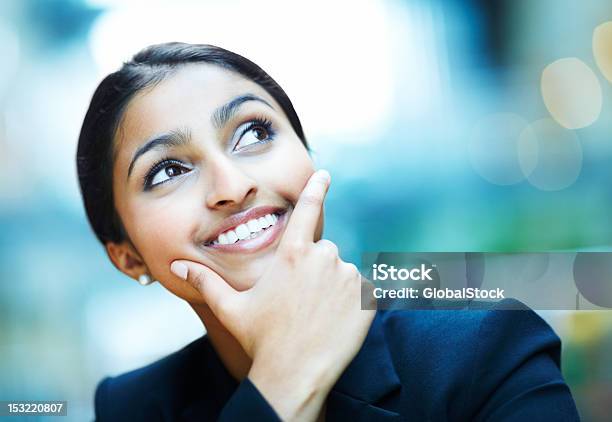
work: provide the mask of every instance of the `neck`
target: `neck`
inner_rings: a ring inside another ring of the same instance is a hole
[[[252,359],[248,356],[239,343],[233,336],[214,315],[208,306],[204,305],[198,305],[189,303],[194,310],[204,325],[212,345],[230,375],[239,382],[243,380],[247,375],[252,363]]]

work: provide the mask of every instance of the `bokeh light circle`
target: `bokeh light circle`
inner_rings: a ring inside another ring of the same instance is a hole
[[[605,76],[608,81],[612,82],[612,21],[608,21],[596,27],[593,33],[592,45],[594,57],[597,65],[602,74]]]
[[[573,274],[575,283],[579,291],[589,302],[602,307],[612,308],[612,261],[610,253],[588,252],[577,253],[573,267]]]
[[[524,170],[528,181],[537,188],[546,191],[554,191],[563,189],[573,184],[578,177],[582,168],[583,157],[581,144],[575,132],[563,128],[551,119],[545,118],[531,123],[521,134],[519,138],[519,163]]]
[[[483,118],[475,124],[470,134],[469,151],[469,159],[475,171],[486,180],[497,185],[511,185],[523,181],[526,175],[519,163],[518,156],[519,152],[518,145],[519,136],[528,126],[528,122],[519,115],[512,113],[494,113]]]
[[[592,69],[579,59],[571,57],[558,60],[548,65],[543,71],[541,78],[541,92],[546,107],[553,118],[562,126],[569,129],[583,128],[593,123],[599,117],[602,107],[602,91],[599,81]]]

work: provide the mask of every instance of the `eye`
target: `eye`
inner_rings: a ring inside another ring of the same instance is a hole
[[[258,119],[253,121],[245,123],[238,128],[237,132],[239,135],[238,141],[235,145],[234,150],[238,151],[255,144],[260,144],[268,142],[272,140],[274,136],[274,133],[272,127],[272,123],[268,120],[260,120]]]
[[[154,165],[145,178],[145,189],[149,189],[166,182],[172,178],[191,171],[192,170],[181,163],[180,161],[166,159]]]

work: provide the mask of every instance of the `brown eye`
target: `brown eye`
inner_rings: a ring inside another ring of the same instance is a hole
[[[263,127],[259,126],[253,126],[246,131],[241,137],[238,145],[240,149],[259,142],[265,141],[269,138],[269,134],[267,130]]]
[[[255,120],[246,123],[240,126],[237,131],[238,135],[238,139],[233,150],[237,151],[248,147],[252,145],[265,143],[272,140],[275,134],[270,121],[266,120]]]
[[[252,130],[255,137],[259,140],[263,140],[267,138],[268,137],[268,133],[266,129],[262,127],[254,127]]]
[[[182,167],[175,165],[170,166],[166,167],[165,171],[167,176],[169,177],[173,177],[183,173],[182,168]]]
[[[165,164],[158,170],[153,172],[150,183],[150,188],[170,180],[172,178],[191,171],[191,169],[179,164],[170,162]]]

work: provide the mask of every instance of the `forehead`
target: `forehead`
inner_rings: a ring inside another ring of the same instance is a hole
[[[273,98],[259,85],[237,73],[218,66],[207,64],[190,64],[181,66],[159,83],[136,94],[128,104],[119,125],[115,142],[115,154],[124,149],[133,150],[144,140],[156,134],[180,128],[194,129],[194,125],[206,130],[211,124],[210,117],[215,109],[240,94],[251,93],[261,97],[277,106]]]

